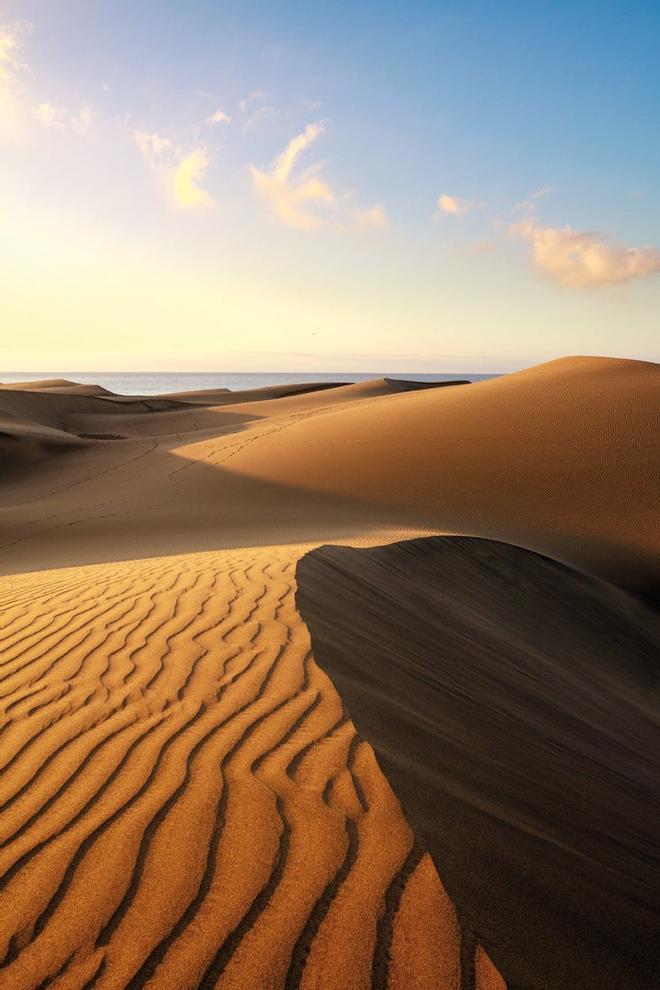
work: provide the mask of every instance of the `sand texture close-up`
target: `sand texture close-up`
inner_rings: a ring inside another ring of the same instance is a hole
[[[653,949],[658,930],[658,592],[660,575],[658,365],[613,359],[567,358],[487,381],[436,386],[384,378],[358,384],[274,386],[243,393],[220,389],[156,396],[118,396],[98,386],[53,379],[0,387],[0,990],[192,990],[199,988],[338,990],[594,990],[599,987],[650,990],[660,982]]]

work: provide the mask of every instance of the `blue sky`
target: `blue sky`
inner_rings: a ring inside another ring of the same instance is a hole
[[[656,3],[367,3],[57,2],[0,3],[0,204],[5,221],[0,319],[12,338],[3,349],[6,369],[155,370],[504,370],[568,353],[596,353],[657,359],[660,315],[660,6]]]

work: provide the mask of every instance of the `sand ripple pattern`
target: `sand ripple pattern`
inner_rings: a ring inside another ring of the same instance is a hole
[[[333,687],[313,661],[308,634],[294,607],[295,554],[269,549],[195,554],[49,571],[0,579],[0,990],[82,990],[232,988],[428,990],[439,987],[500,990],[504,984],[479,948],[461,974],[461,939],[455,915],[428,856],[419,850],[369,746],[360,740]]]

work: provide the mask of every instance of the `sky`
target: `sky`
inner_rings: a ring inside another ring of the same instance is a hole
[[[0,0],[0,371],[111,371],[507,371],[568,354],[593,354],[658,360],[660,344],[660,3],[650,2],[370,2],[220,2],[216,0]]]

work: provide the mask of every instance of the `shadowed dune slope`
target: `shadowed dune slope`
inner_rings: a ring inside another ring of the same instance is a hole
[[[538,990],[600,990],[606,987],[654,990],[660,985],[657,939],[660,928],[660,641],[657,616],[620,591],[531,552],[500,543],[468,538],[438,537],[367,549],[326,546],[308,553],[298,564],[296,603],[310,631],[316,661],[329,674],[434,859],[445,888],[457,907],[462,928],[479,938],[511,987]]]

